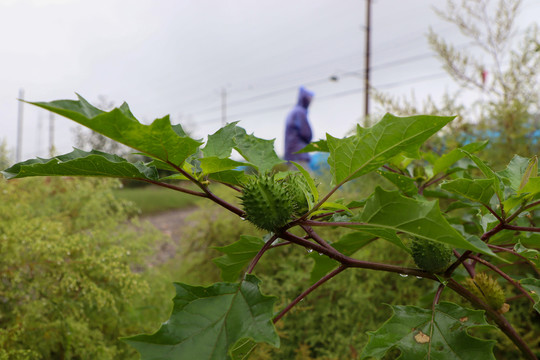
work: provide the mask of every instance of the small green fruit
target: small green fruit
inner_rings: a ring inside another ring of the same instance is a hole
[[[280,182],[276,182],[273,176],[265,175],[261,175],[253,179],[244,185],[243,193],[241,197],[243,208],[246,214],[246,219],[258,227],[265,230],[274,232],[285,225],[290,221],[294,211],[294,206],[288,189]]]
[[[467,289],[482,300],[492,308],[496,310],[501,310],[505,304],[505,295],[504,291],[497,281],[484,273],[480,273],[475,275],[474,279],[468,278],[464,284]]]
[[[421,239],[414,239],[411,243],[412,256],[416,264],[419,268],[432,273],[439,273],[445,271],[451,263],[453,253],[451,248],[447,245],[432,241]]]

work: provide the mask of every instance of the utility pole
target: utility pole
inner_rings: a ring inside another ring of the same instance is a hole
[[[24,89],[21,88],[19,91],[18,117],[17,137],[16,154],[16,161],[17,163],[21,161],[22,155],[22,151],[23,129],[23,111]]]
[[[225,126],[227,120],[226,111],[226,100],[227,94],[226,89],[227,88],[223,87],[221,93],[221,114],[222,126]]]
[[[54,148],[54,119],[55,121],[54,113],[50,112],[49,115],[49,156],[52,157],[54,156],[55,149]]]
[[[371,0],[366,0],[366,6],[367,4],[366,13],[366,27],[365,50],[365,60],[364,89],[365,87],[364,96],[364,116],[365,122],[369,114],[369,101],[370,79],[370,55],[371,21]]]

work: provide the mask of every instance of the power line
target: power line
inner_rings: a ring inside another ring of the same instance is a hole
[[[406,83],[414,83],[443,77],[447,75],[447,73],[440,72],[442,73],[435,73],[394,82],[382,84],[372,88],[390,88],[399,86]],[[290,108],[291,104],[290,103],[249,111],[229,116],[229,118],[238,118],[250,115],[267,113]],[[363,88],[356,88],[317,97],[317,102],[325,101],[350,95],[362,93],[366,90]],[[196,122],[197,125],[212,123],[221,121],[221,118],[212,118]]]
[[[227,105],[232,106],[240,105],[256,101],[283,94],[285,92],[299,89],[297,85],[291,87],[283,88],[248,98],[243,99],[236,101],[229,102]],[[222,106],[214,106],[208,108],[197,111],[194,112],[200,115],[205,113],[218,110]],[[304,86],[310,86],[326,82],[328,82],[328,77],[323,79],[315,80],[308,82],[303,83]]]
[[[294,86],[283,88],[240,100],[229,102],[226,106],[234,106],[241,105],[264,99],[282,94],[285,92],[294,90],[298,88],[298,84]],[[370,69],[374,71],[385,69],[425,59],[428,56],[433,54],[431,53],[425,53],[388,62],[373,66]],[[214,111],[221,109],[221,105],[218,105],[206,108],[192,112],[198,115]],[[327,82],[330,79],[326,77],[319,79],[300,83],[306,86],[311,86]],[[356,70],[346,72],[356,72],[360,75],[365,69],[354,69]],[[471,46],[471,43],[465,43],[460,46],[466,47]]]

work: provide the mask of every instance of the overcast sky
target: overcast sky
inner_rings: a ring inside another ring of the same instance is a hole
[[[365,0],[92,0],[0,0],[0,139],[6,139],[9,147],[14,153],[17,136],[17,98],[20,89],[24,89],[25,100],[46,101],[75,98],[75,91],[95,105],[101,96],[118,106],[125,100],[139,120],[146,123],[170,113],[173,123],[180,123],[196,137],[202,138],[221,127],[222,91],[226,92],[227,122],[240,120],[240,126],[260,137],[275,138],[278,155],[283,153],[284,118],[296,100],[297,86],[304,85],[316,93],[310,111],[310,118],[316,139],[324,137],[326,132],[341,138],[351,129],[363,114],[362,73],[364,55]],[[430,52],[425,35],[430,26],[443,36],[460,44],[456,30],[436,17],[432,10],[433,5],[444,6],[443,0],[374,0],[372,8],[372,86],[393,94],[410,94],[413,90],[419,100],[429,93],[436,97],[454,86]],[[48,126],[49,116],[45,111],[25,105],[22,160],[37,156],[47,157],[49,142]],[[55,117],[55,145],[58,153],[68,153],[74,144],[73,122]],[[521,17],[523,25],[540,19],[540,0],[525,0]],[[341,75],[339,82],[329,81],[330,75]]]

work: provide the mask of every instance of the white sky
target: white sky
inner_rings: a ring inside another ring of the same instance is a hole
[[[11,151],[16,152],[18,91],[24,88],[26,100],[41,101],[74,98],[75,91],[95,105],[100,95],[119,105],[125,100],[139,120],[146,123],[170,113],[173,123],[180,123],[196,137],[202,138],[221,127],[221,90],[227,90],[227,122],[240,120],[240,126],[262,138],[276,138],[276,152],[283,153],[284,116],[296,101],[297,87],[304,84],[316,94],[309,112],[315,139],[324,138],[326,132],[343,137],[363,115],[363,83],[361,77],[349,75],[334,83],[328,80],[331,75],[363,71],[365,0],[70,0],[0,0],[0,140],[5,138]],[[372,85],[394,94],[410,94],[413,90],[419,100],[429,93],[436,96],[453,87],[451,80],[444,75],[440,63],[430,53],[425,36],[429,26],[448,39],[460,43],[455,30],[435,16],[431,8],[435,4],[443,6],[443,0],[374,0],[372,8]],[[22,160],[37,156],[48,157],[48,113],[25,104]],[[73,122],[56,117],[55,144],[58,153],[70,152],[74,143]],[[524,0],[521,23],[540,20],[540,0]]]

